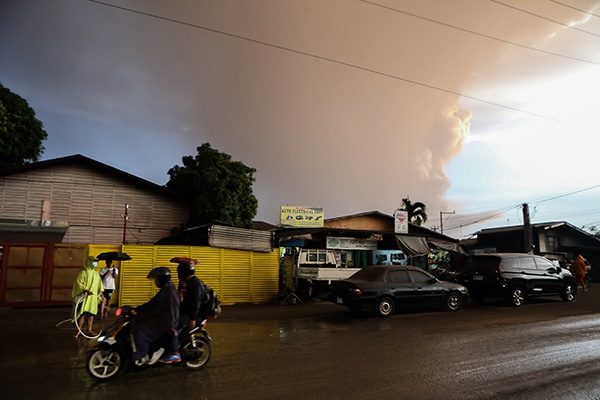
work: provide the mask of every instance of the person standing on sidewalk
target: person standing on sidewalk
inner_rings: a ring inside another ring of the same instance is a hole
[[[574,260],[571,265],[571,270],[576,279],[578,284],[580,284],[583,290],[587,291],[585,284],[585,276],[587,271],[587,267],[584,259],[582,255],[578,254]]]
[[[104,289],[103,294],[104,296],[104,300],[101,305],[101,319],[104,319],[108,317],[111,304],[111,300],[113,295],[116,288],[115,282],[118,278],[119,273],[118,269],[113,264],[113,260],[108,259],[110,260],[106,260],[106,266],[100,270],[100,276],[102,277],[102,281]]]

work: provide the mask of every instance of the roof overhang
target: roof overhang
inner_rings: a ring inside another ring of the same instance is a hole
[[[0,219],[0,242],[19,242],[52,243],[61,243],[69,227],[67,222],[61,221],[27,220],[14,220]]]

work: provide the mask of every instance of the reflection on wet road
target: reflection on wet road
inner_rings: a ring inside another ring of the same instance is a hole
[[[38,399],[42,393],[45,399],[74,399],[97,400],[110,398],[141,399],[189,399],[191,391],[197,399],[396,399],[600,399],[600,319],[595,301],[568,303],[553,301],[538,301],[518,309],[496,304],[468,307],[456,313],[433,310],[404,311],[387,319],[356,316],[339,308],[309,317],[266,320],[216,320],[206,326],[214,341],[212,359],[205,370],[190,372],[179,366],[160,366],[119,376],[115,381],[99,383],[88,376],[83,365],[84,340],[74,340],[68,330],[54,329],[47,316],[40,314],[28,319],[11,318],[8,312],[0,312],[3,339],[0,343],[0,380],[5,398]]]

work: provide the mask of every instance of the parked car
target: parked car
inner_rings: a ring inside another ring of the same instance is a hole
[[[529,296],[540,296],[559,295],[563,301],[569,302],[573,300],[577,289],[576,280],[570,271],[541,256],[521,253],[497,253],[495,254],[477,255],[469,257],[465,267],[465,271],[461,276],[459,282],[467,286],[471,299],[476,303],[482,303],[485,298],[504,297],[514,306],[520,307]]]
[[[351,311],[374,310],[380,317],[388,317],[393,314],[397,306],[412,305],[440,305],[451,311],[460,309],[464,301],[468,300],[468,292],[465,286],[456,283],[441,281],[421,268],[410,266],[399,266],[381,265],[365,267],[347,279],[332,282],[329,300],[337,304],[347,306]]]

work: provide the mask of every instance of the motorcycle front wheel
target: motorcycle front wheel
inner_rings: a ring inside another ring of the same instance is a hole
[[[184,366],[189,370],[197,370],[202,368],[209,362],[211,355],[211,347],[209,341],[204,338],[195,338],[184,345],[180,352]]]
[[[124,360],[121,354],[117,351],[113,349],[96,348],[89,352],[86,364],[86,368],[89,375],[98,380],[106,380],[114,378],[123,368],[124,364]]]

